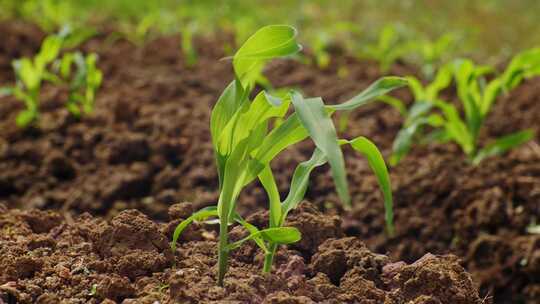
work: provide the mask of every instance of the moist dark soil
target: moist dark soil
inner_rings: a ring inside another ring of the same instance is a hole
[[[170,212],[174,220],[168,223],[158,224],[139,211],[133,209],[122,211],[109,221],[93,217],[87,213],[80,215],[70,224],[57,212],[36,210],[22,211],[1,206],[0,224],[2,228],[1,244],[0,303],[237,303],[464,303],[482,303],[471,277],[459,264],[456,256],[427,254],[413,263],[393,262],[386,256],[373,253],[356,237],[344,237],[337,217],[324,215],[308,204],[304,204],[291,215],[290,225],[298,227],[310,239],[286,249],[281,247],[277,252],[275,268],[272,274],[261,274],[263,256],[254,245],[246,245],[233,253],[228,274],[222,287],[215,286],[216,232],[201,227],[185,235],[180,246],[174,254],[170,251],[168,241],[178,217],[192,212],[192,204],[184,203],[171,207]],[[231,232],[233,239],[241,237],[244,233],[237,228]],[[253,217],[264,218],[262,213]]]
[[[385,234],[382,201],[376,181],[364,159],[350,151],[345,151],[354,208],[349,214],[341,209],[326,167],[315,172],[306,198],[314,204],[289,220],[305,232],[303,242],[280,251],[272,276],[261,275],[261,255],[252,244],[241,248],[234,255],[225,288],[215,287],[215,227],[197,226],[188,231],[174,257],[167,249],[173,225],[192,211],[217,202],[217,180],[208,126],[211,107],[233,74],[229,62],[221,60],[227,35],[199,39],[199,63],[189,68],[181,57],[179,36],[163,37],[139,47],[125,40],[110,40],[106,31],[81,46],[82,51],[99,53],[99,67],[104,71],[104,83],[97,96],[95,113],[76,121],[64,107],[66,88],[45,86],[42,91],[41,116],[37,125],[22,131],[13,123],[22,104],[11,97],[0,98],[0,202],[6,207],[1,211],[0,269],[9,269],[0,275],[0,299],[26,303],[99,302],[105,299],[125,303],[238,301],[243,302],[298,303],[310,302],[411,303],[479,303],[475,289],[486,303],[540,303],[540,235],[527,234],[527,227],[540,219],[540,79],[530,79],[496,103],[482,138],[486,140],[525,128],[536,130],[536,139],[504,156],[487,160],[476,168],[468,164],[457,147],[450,144],[417,148],[391,171],[395,205],[397,235],[389,239]],[[275,87],[298,87],[308,96],[321,96],[330,103],[346,100],[381,76],[376,64],[336,53],[334,62],[324,70],[292,60],[275,61],[266,72]],[[397,111],[381,104],[372,104],[352,113],[345,137],[368,136],[387,154],[402,121]],[[45,34],[29,24],[11,22],[0,24],[0,86],[11,84],[13,79],[10,60],[36,53]],[[294,147],[272,162],[279,186],[285,195],[293,167],[310,156],[312,145],[306,142]],[[257,184],[248,188],[240,199],[240,211],[247,217],[268,204],[264,192]],[[398,63],[389,74],[404,75],[415,73],[414,69]],[[255,214],[249,220],[264,227],[264,214]],[[394,95],[410,102],[410,93],[400,89]],[[459,264],[472,275],[473,284]],[[178,267],[170,267],[174,258]]]

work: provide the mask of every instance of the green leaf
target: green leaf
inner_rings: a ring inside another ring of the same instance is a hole
[[[405,79],[407,79],[409,87],[414,96],[415,100],[420,100],[425,99],[426,95],[426,91],[423,85],[420,80],[415,77],[411,76],[409,76]]]
[[[358,137],[351,141],[340,141],[343,143],[348,142],[353,149],[362,154],[367,160],[369,165],[376,176],[384,198],[385,214],[385,218],[388,232],[390,236],[394,236],[393,213],[393,203],[392,192],[388,170],[381,154],[377,147],[371,141],[364,137]]]
[[[468,60],[457,60],[454,64],[454,73],[459,96],[460,100],[463,105],[465,113],[467,126],[470,132],[470,134],[474,140],[477,136],[482,123],[482,116],[480,108],[482,103],[482,99],[477,78],[489,70],[487,67],[476,67],[472,61],[467,59]]]
[[[391,166],[396,166],[406,154],[410,151],[414,137],[417,133],[417,131],[425,122],[424,120],[420,119],[413,122],[399,131],[396,137],[393,142],[392,150],[392,154],[390,158],[389,162]]]
[[[433,107],[433,103],[427,101],[417,100],[412,106],[408,113],[407,119],[406,120],[405,125],[408,125],[413,123],[420,118],[425,116]]]
[[[270,227],[275,227],[279,226],[281,215],[281,203],[279,191],[276,183],[271,169],[268,164],[259,175],[259,179],[268,196],[269,200],[270,223]]]
[[[325,106],[321,98],[304,99],[298,92],[292,92],[291,94],[294,107],[302,124],[308,131],[316,146],[325,154],[330,165],[337,192],[346,207],[350,207],[350,199],[343,155],[338,143],[337,133],[332,120],[326,111]]]
[[[20,79],[27,89],[34,90],[39,88],[41,80],[41,72],[35,68],[31,60],[27,58],[24,58],[19,60],[14,61],[13,66],[18,79]]]
[[[218,100],[211,113],[211,134],[214,145],[214,147],[218,147],[218,141],[221,136],[221,134],[225,127],[241,107],[241,106],[247,98],[247,94],[244,90],[239,81],[233,80],[226,88]]]
[[[451,65],[448,64],[441,67],[438,71],[435,78],[432,83],[427,86],[424,98],[429,101],[432,101],[438,98],[439,92],[449,86],[452,80],[452,72]]]
[[[281,225],[285,222],[285,219],[289,212],[297,207],[299,203],[303,200],[309,184],[309,177],[314,168],[321,166],[327,162],[326,156],[324,154],[320,149],[316,148],[315,149],[310,159],[299,164],[295,170],[291,182],[289,192],[281,207],[282,208],[281,217],[278,223]]]
[[[222,220],[230,219],[236,203],[239,194],[242,188],[245,184],[246,176],[248,172],[247,168],[250,162],[248,160],[249,153],[250,139],[248,138],[243,140],[236,146],[227,160],[225,166],[223,179],[223,183],[218,203],[218,210],[221,221]]]
[[[223,131],[228,123],[236,116],[238,116],[237,112],[240,110],[246,101],[248,92],[245,92],[238,80],[234,80],[226,88],[218,100],[211,113],[210,127],[212,140],[216,154],[216,161],[217,165],[220,188],[222,188],[226,161],[226,155],[222,155],[218,149],[218,143]]]
[[[19,113],[16,118],[16,122],[17,126],[21,127],[25,127],[32,123],[37,117],[37,116],[36,112],[29,110],[24,110]]]
[[[333,110],[353,110],[374,100],[381,96],[386,94],[390,92],[395,89],[405,86],[408,82],[405,78],[399,77],[390,76],[388,77],[383,77],[378,80],[372,84],[367,88],[359,94],[344,103],[333,105],[327,107]]]
[[[386,95],[384,95],[377,98],[381,101],[391,106],[397,110],[400,114],[401,116],[405,117],[409,114],[408,113],[407,109],[403,101],[394,97]]]
[[[282,123],[278,127],[273,129],[264,139],[261,146],[257,150],[253,152],[253,157],[261,163],[265,165],[269,163],[275,156],[288,147],[305,139],[309,136],[308,132],[303,126],[298,118],[297,113],[293,113]]]
[[[285,25],[270,25],[260,29],[246,41],[233,57],[233,64],[235,72],[244,87],[249,88],[258,78],[265,63],[272,58],[287,56],[296,53],[301,50],[301,46],[296,42],[297,31],[292,27]]]
[[[229,154],[231,149],[240,141],[249,136],[250,133],[256,128],[267,122],[270,118],[283,117],[287,112],[290,101],[283,101],[276,97],[270,95],[264,91],[263,91],[258,94],[253,102],[249,104],[249,106],[245,112],[239,112],[237,121],[231,120],[224,128],[218,141],[218,150],[221,154],[225,155]],[[261,141],[266,133],[259,137]]]
[[[37,69],[42,70],[45,66],[53,61],[58,57],[62,44],[62,40],[59,36],[53,35],[45,38],[42,44],[39,52],[35,59],[35,64]]]
[[[274,244],[289,244],[297,242],[301,240],[301,233],[297,228],[293,227],[281,227],[277,228],[271,228],[265,229],[260,231],[262,237],[265,241],[270,242]]]
[[[263,251],[268,252],[268,249],[264,242],[263,238],[259,235],[260,230],[255,226],[249,223],[243,219],[240,215],[235,212],[234,213],[234,217],[235,221],[241,225],[253,236],[252,238],[255,242]]]
[[[176,245],[179,237],[186,227],[194,221],[201,221],[213,216],[218,216],[217,206],[210,206],[199,210],[186,219],[179,223],[179,225],[175,228],[170,246],[173,253],[175,253],[176,249]]]
[[[258,231],[257,233],[252,233],[247,237],[236,242],[230,244],[225,248],[230,251],[239,247],[245,242],[251,240],[256,239],[260,237],[265,241],[275,244],[289,244],[297,242],[301,239],[301,235],[300,231],[296,228],[292,227],[278,227],[274,228],[270,228]]]
[[[473,164],[478,164],[486,158],[493,156],[502,154],[506,152],[511,149],[523,144],[531,140],[534,136],[534,132],[531,130],[525,130],[504,136],[496,140],[479,151],[473,159]]]
[[[74,60],[74,54],[72,53],[68,53],[63,56],[60,62],[60,73],[61,77],[66,78],[68,78],[70,76],[71,72],[71,67]]]
[[[485,87],[483,96],[480,109],[482,117],[485,117],[489,112],[493,104],[496,100],[499,95],[503,92],[504,87],[501,78],[494,79]]]
[[[462,149],[467,155],[471,155],[475,149],[475,142],[473,134],[471,134],[464,121],[460,118],[459,113],[455,106],[451,104],[441,101],[436,101],[434,104],[441,109],[445,118],[446,122],[444,127],[448,136],[458,143]]]

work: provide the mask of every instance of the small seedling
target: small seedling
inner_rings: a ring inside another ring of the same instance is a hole
[[[13,66],[16,78],[16,86],[0,88],[0,96],[11,95],[25,103],[25,109],[16,117],[16,122],[19,127],[26,127],[39,119],[39,96],[43,83],[49,82],[55,85],[69,84],[69,98],[66,106],[71,113],[78,117],[82,114],[89,114],[93,110],[96,91],[102,83],[102,73],[96,66],[97,55],[91,54],[86,57],[79,52],[65,54],[59,59],[60,52],[66,42],[70,45],[75,45],[81,42],[82,37],[89,37],[85,34],[76,34],[75,38],[72,35],[73,31],[65,27],[59,34],[46,37],[38,54],[33,58],[24,58],[13,61]],[[76,65],[76,74],[71,78],[72,63]]]
[[[394,63],[408,53],[411,48],[410,44],[403,41],[396,27],[391,25],[386,25],[378,35],[378,39],[375,43],[367,44],[362,48],[360,55],[364,58],[372,59],[379,63],[380,69],[383,73],[386,73]]]
[[[66,107],[75,117],[79,118],[83,114],[87,115],[92,113],[94,109],[94,104],[96,92],[102,82],[102,72],[96,67],[97,55],[93,53],[85,57],[82,53],[78,52],[65,54],[59,63],[59,72],[64,82],[68,84],[69,88],[69,95]],[[74,75],[72,77],[72,67],[73,63],[76,67]]]
[[[402,129],[398,133],[393,143],[392,154],[389,160],[390,165],[394,166],[398,164],[403,157],[409,152],[414,141],[419,140],[423,142],[429,141],[429,138],[436,134],[427,137],[424,133],[425,125],[433,125],[439,118],[430,114],[436,100],[439,100],[439,95],[440,91],[448,87],[452,80],[452,70],[451,65],[445,65],[438,70],[433,82],[425,86],[418,79],[413,76],[407,77],[409,86],[414,98],[414,102],[410,109],[407,109],[405,104],[399,99],[389,96],[384,96],[379,99],[390,105],[399,111],[401,115],[405,118]]]
[[[16,80],[15,86],[2,89],[2,94],[14,96],[25,104],[25,109],[19,113],[16,119],[17,126],[25,127],[37,120],[39,115],[39,96],[42,84],[44,81],[48,80],[55,83],[58,82],[58,77],[47,70],[47,65],[56,60],[61,48],[62,42],[62,38],[57,35],[47,36],[44,41],[38,54],[32,59],[28,58],[24,58],[13,61],[12,65],[15,72]]]
[[[420,132],[424,126],[430,126],[434,130],[426,136],[421,135],[422,140],[443,142],[450,141],[457,143],[473,164],[477,164],[486,158],[501,154],[530,140],[535,135],[529,129],[501,137],[483,147],[479,147],[479,137],[480,131],[491,109],[499,96],[510,91],[520,84],[524,79],[540,74],[540,49],[533,49],[521,53],[515,56],[502,74],[488,81],[485,76],[494,74],[494,69],[488,66],[477,66],[471,60],[463,59],[457,60],[441,68],[432,84],[425,89],[417,82],[409,80],[410,85],[417,100],[409,112],[403,129],[399,132],[394,144],[393,155],[390,161],[394,165],[409,151],[414,138],[418,138]],[[450,74],[454,78],[464,115],[463,119],[455,105],[438,98],[437,93],[449,84]],[[435,114],[432,110],[439,110]]]
[[[227,266],[229,252],[249,240],[253,240],[266,254],[263,270],[269,273],[277,245],[297,242],[302,237],[296,228],[284,226],[287,214],[300,203],[306,191],[311,171],[316,167],[329,163],[338,194],[347,208],[351,206],[341,146],[347,144],[365,156],[376,175],[384,195],[389,234],[393,232],[392,219],[392,198],[389,177],[383,158],[374,144],[362,136],[350,141],[338,138],[331,116],[335,111],[350,111],[398,87],[405,85],[406,80],[396,77],[382,78],[349,101],[335,105],[325,105],[321,98],[305,98],[296,91],[289,92],[285,98],[276,97],[265,91],[259,92],[251,102],[249,97],[267,62],[273,58],[287,56],[297,53],[301,48],[296,39],[296,30],[290,26],[274,25],[261,28],[243,44],[232,58],[235,78],[224,91],[211,112],[211,133],[218,171],[220,195],[217,206],[204,208],[179,224],[174,233],[171,246],[174,253],[179,235],[194,220],[204,220],[210,217],[218,217],[220,225],[218,251],[218,284],[222,285]],[[270,165],[271,161],[285,149],[308,138],[314,141],[316,148],[311,159],[299,165],[294,172],[289,193],[285,200],[281,201]],[[268,228],[261,230],[245,221],[236,211],[237,200],[243,188],[257,179],[258,178],[269,196],[270,223]],[[228,228],[233,223],[241,224],[250,234],[245,238],[231,244],[228,240]],[[289,108],[292,103],[294,112],[290,113]],[[280,119],[279,125],[272,123]]]
[[[186,64],[188,67],[192,67],[197,63],[198,57],[197,51],[194,45],[194,36],[197,32],[197,23],[192,22],[185,25],[181,30],[181,38],[182,42],[181,45],[181,49],[185,59]]]
[[[419,63],[423,75],[430,80],[434,79],[437,68],[439,66],[448,60],[453,51],[457,48],[459,40],[459,35],[456,33],[447,33],[434,40],[424,38],[412,39],[410,43],[410,55],[413,61]]]

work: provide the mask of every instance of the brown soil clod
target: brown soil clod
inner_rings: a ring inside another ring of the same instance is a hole
[[[1,227],[15,232],[28,231],[25,236],[9,239],[13,234],[0,236],[0,267],[7,270],[0,275],[0,300],[21,303],[49,303],[59,299],[65,301],[95,303],[151,303],[158,301],[165,303],[237,302],[244,303],[400,303],[404,299],[424,303],[418,299],[435,299],[442,303],[479,303],[476,290],[470,278],[453,258],[429,256],[411,265],[403,265],[397,268],[392,276],[384,273],[385,266],[391,264],[388,257],[370,252],[364,244],[355,238],[328,238],[317,249],[307,248],[315,254],[308,266],[298,252],[280,247],[276,261],[276,271],[271,274],[261,274],[261,266],[254,262],[254,256],[245,263],[243,257],[237,254],[231,255],[230,267],[223,287],[216,286],[216,242],[204,240],[181,241],[177,253],[177,265],[173,269],[169,244],[159,225],[137,210],[126,210],[107,222],[85,215],[75,219],[73,224],[61,223],[47,232],[37,233],[31,230],[29,222],[18,221],[32,213],[47,218],[53,217],[54,213],[10,210],[0,216]],[[181,206],[190,206],[186,203],[172,208],[171,214],[183,213]],[[306,202],[301,209],[316,214]],[[459,302],[446,301],[444,296],[454,299]],[[321,235],[321,231],[313,228],[312,232]],[[464,301],[460,295],[466,295],[468,300]]]

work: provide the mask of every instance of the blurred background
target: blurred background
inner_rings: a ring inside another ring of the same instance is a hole
[[[0,18],[26,20],[37,24],[47,32],[54,32],[67,24],[75,27],[96,28],[111,27],[134,42],[141,43],[160,34],[181,33],[188,37],[226,32],[233,33],[237,41],[242,41],[257,28],[266,24],[284,23],[297,26],[302,33],[303,42],[312,49],[324,64],[324,51],[336,44],[347,49],[352,54],[369,55],[369,45],[391,45],[395,52],[394,56],[410,61],[441,60],[448,57],[469,56],[487,63],[497,62],[520,50],[534,46],[540,41],[540,0],[499,0],[481,1],[459,0],[380,0],[302,1],[276,0],[269,1],[235,0],[183,0],[69,0],[0,0]],[[407,52],[406,48],[415,48],[416,52]]]

